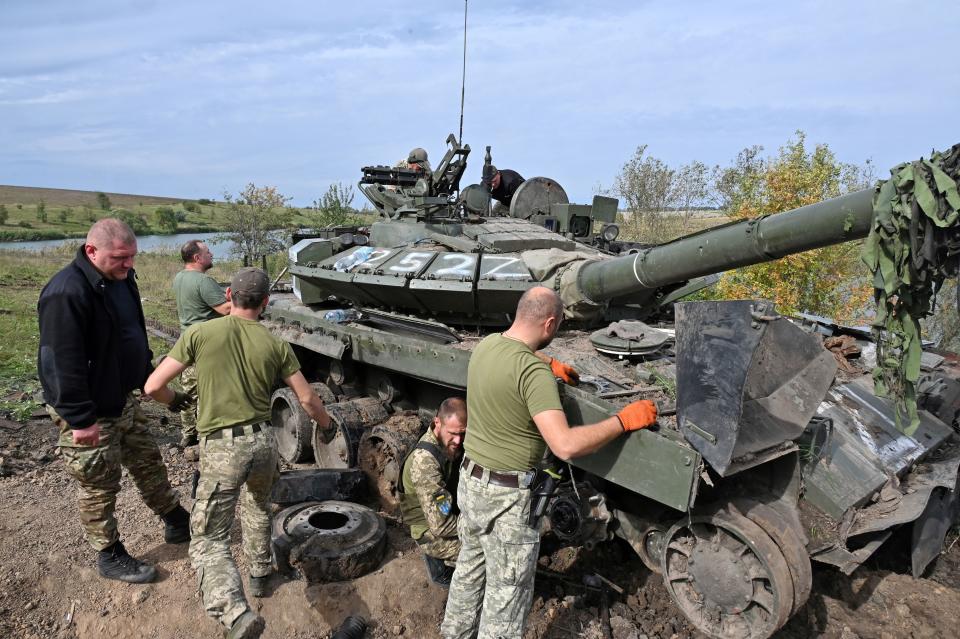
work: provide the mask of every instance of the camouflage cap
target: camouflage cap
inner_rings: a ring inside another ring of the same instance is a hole
[[[255,296],[264,296],[268,294],[269,290],[269,282],[267,274],[261,269],[253,267],[244,267],[237,272],[231,279],[230,288],[233,293],[243,293]]]
[[[408,156],[407,161],[409,163],[422,163],[428,161],[428,155],[426,150],[422,148],[418,147],[411,150]]]

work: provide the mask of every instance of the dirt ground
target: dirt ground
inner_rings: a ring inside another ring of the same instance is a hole
[[[76,487],[66,475],[54,448],[55,432],[50,420],[38,419],[22,425],[0,419],[0,637],[61,638],[147,637],[156,638],[220,638],[219,627],[205,616],[198,598],[186,547],[163,544],[161,522],[143,504],[126,475],[117,505],[122,540],[133,555],[157,564],[159,580],[140,586],[99,579],[94,566],[95,554],[82,537],[76,507]],[[895,551],[888,552],[849,577],[827,567],[814,566],[814,590],[809,602],[777,636],[792,639],[815,636],[837,638],[960,637],[960,543],[953,543],[927,579],[913,580]],[[272,596],[259,601],[260,611],[268,623],[264,638],[319,638],[328,636],[347,615],[358,614],[371,621],[367,637],[435,638],[438,633],[446,592],[428,582],[422,560],[402,527],[391,521],[387,556],[377,571],[351,582],[316,585],[277,578]],[[608,607],[612,639],[672,638],[683,639],[697,637],[672,604],[658,576],[650,573],[623,543],[613,542],[591,551],[556,548],[546,541],[526,639],[603,638],[598,595],[581,587],[583,574],[598,572],[624,589],[624,596],[614,596]],[[154,429],[176,490],[188,496],[192,466],[175,447],[177,426],[158,418]]]

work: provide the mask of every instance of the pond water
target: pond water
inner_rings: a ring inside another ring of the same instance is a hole
[[[184,243],[191,239],[200,239],[206,242],[213,254],[216,260],[231,258],[232,242],[217,242],[213,239],[220,233],[183,233],[185,234],[161,235],[148,235],[137,237],[138,252],[157,252],[166,251],[176,254]],[[83,240],[76,238],[68,239],[13,242],[0,242],[0,250],[15,250],[38,251],[57,247],[67,243],[76,245]]]

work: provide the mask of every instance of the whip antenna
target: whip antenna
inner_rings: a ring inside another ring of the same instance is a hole
[[[462,73],[461,96],[460,122],[458,143],[462,144],[464,112],[465,90],[466,51],[467,49],[467,12],[468,0],[464,0],[464,27],[463,50],[463,66]]]

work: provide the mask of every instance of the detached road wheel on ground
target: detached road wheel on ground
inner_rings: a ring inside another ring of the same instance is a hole
[[[384,520],[371,509],[355,503],[339,501],[302,503],[283,510],[274,517],[272,531],[274,555],[278,570],[287,571],[294,567],[308,582],[342,581],[359,577],[378,567],[386,549],[386,526]]]

